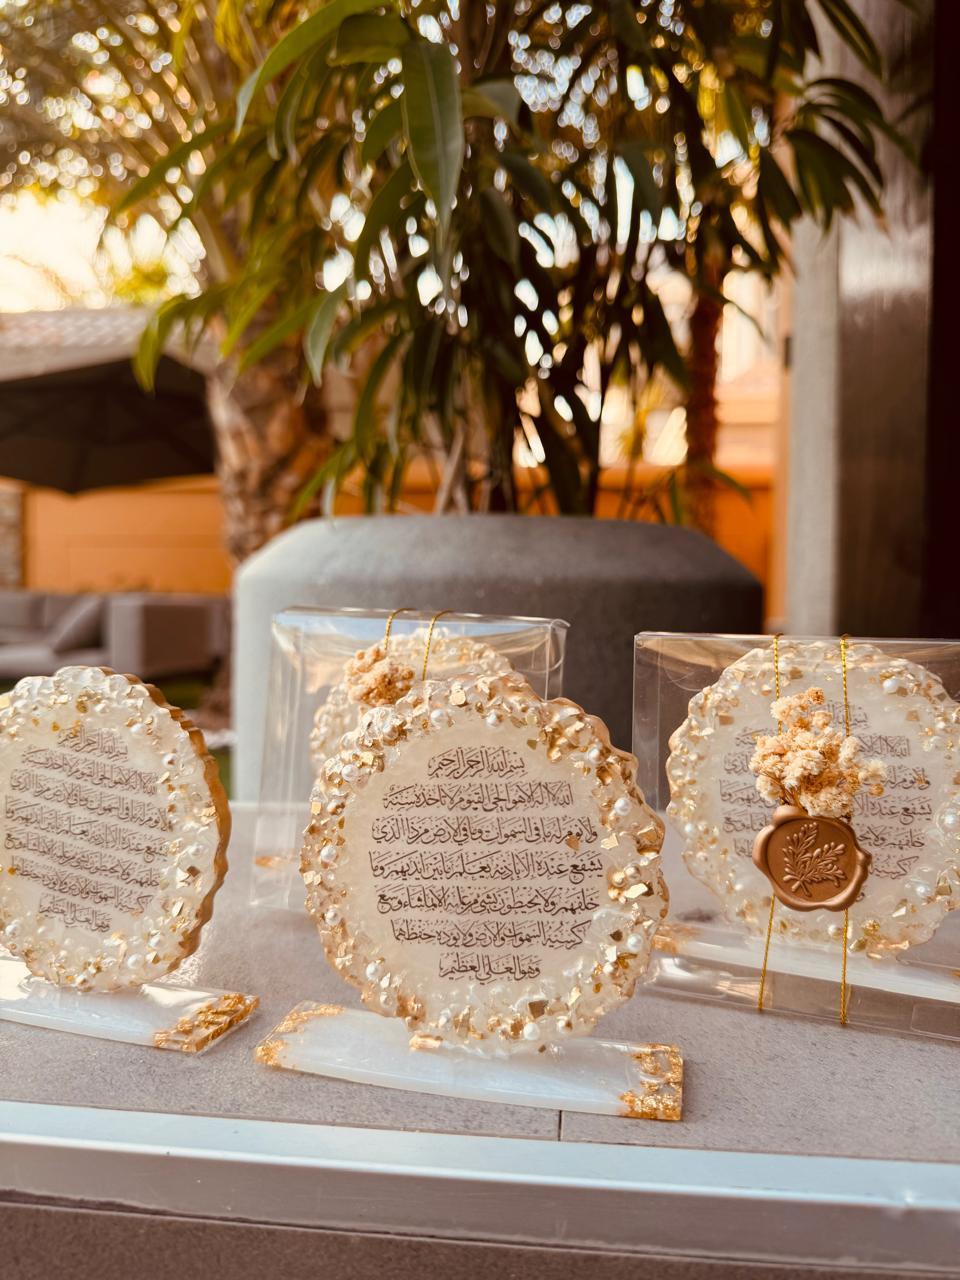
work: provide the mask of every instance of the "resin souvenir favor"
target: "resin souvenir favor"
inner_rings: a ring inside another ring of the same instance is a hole
[[[94,1008],[97,993],[135,992],[173,972],[196,948],[226,870],[229,811],[216,763],[207,752],[202,735],[150,685],[100,668],[71,667],[50,676],[22,679],[0,704],[0,800],[4,835],[0,852],[0,942],[13,958],[0,971],[0,1016],[54,1026],[46,1017],[58,1009],[67,1024],[100,1019],[109,1030],[91,1031],[79,1024],[64,1027],[98,1035],[122,1029],[125,1015],[150,1032],[149,1044],[162,1035],[186,1048],[188,1022],[204,1044],[247,1016],[257,1002],[233,993],[194,993],[169,988],[157,1007],[116,1000]],[[57,988],[79,994],[73,1002],[52,1002],[35,982],[12,989],[12,965]],[[30,993],[45,1006],[43,1016],[33,1017]]]
[[[668,904],[658,858],[664,828],[636,788],[634,758],[612,747],[605,726],[569,700],[545,701],[516,673],[467,672],[459,677],[419,682],[393,706],[372,707],[324,766],[315,790],[301,861],[309,909],[317,923],[329,959],[343,977],[360,988],[365,1005],[378,1013],[403,1018],[418,1047],[448,1043],[483,1054],[540,1048],[589,1031],[603,1013],[628,998],[647,964],[651,942]]]
[[[848,933],[849,951],[879,957],[929,940],[946,913],[960,904],[960,710],[931,671],[902,657],[891,657],[872,644],[822,641],[800,643],[781,639],[775,664],[776,645],[751,649],[690,701],[688,717],[672,736],[666,771],[672,798],[667,812],[685,842],[684,857],[688,869],[717,895],[729,921],[758,935],[767,930],[771,883],[778,899],[789,909],[777,914],[776,933],[784,938],[827,946]],[[765,773],[783,762],[784,743],[770,735],[771,704],[788,707],[814,695],[818,705],[809,713],[844,727],[836,765],[824,760],[816,734],[806,733],[790,756],[792,775],[763,787]],[[757,744],[771,743],[765,761]],[[830,913],[849,909],[848,921]],[[873,758],[861,769],[860,756]]]

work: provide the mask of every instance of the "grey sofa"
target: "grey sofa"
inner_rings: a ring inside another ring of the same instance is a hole
[[[225,597],[185,594],[124,593],[72,595],[23,590],[0,590],[0,680],[7,682],[28,675],[45,675],[67,665],[101,665],[149,679],[206,672],[227,652],[229,641],[229,602]]]

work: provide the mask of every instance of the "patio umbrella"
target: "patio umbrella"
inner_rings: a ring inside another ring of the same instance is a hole
[[[130,363],[123,360],[0,382],[0,476],[74,493],[101,487],[130,485],[161,478],[212,473],[215,466],[214,434],[206,407],[204,376],[165,356],[158,366],[155,395],[146,393],[137,384]]]

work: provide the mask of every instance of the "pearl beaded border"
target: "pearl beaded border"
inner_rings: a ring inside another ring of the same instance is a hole
[[[344,735],[356,729],[364,707],[350,699],[345,676],[331,687],[327,698],[317,709],[310,735],[310,756],[316,770],[320,770],[327,758],[336,752]],[[495,675],[511,670],[512,666],[508,659],[494,647],[467,636],[457,636],[438,629],[431,640],[430,659],[434,675],[449,675],[459,668]],[[389,649],[390,657],[408,663],[422,662],[427,636],[427,627],[407,635],[396,635],[391,639]]]

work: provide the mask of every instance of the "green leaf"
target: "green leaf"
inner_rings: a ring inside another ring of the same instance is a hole
[[[512,79],[502,78],[476,82],[462,91],[462,108],[464,120],[471,117],[503,118],[517,124],[521,100],[520,95]]]
[[[512,211],[501,193],[493,187],[486,187],[480,193],[480,201],[482,208],[482,230],[489,244],[498,257],[516,269],[519,265],[520,245],[520,238],[516,222]]]
[[[304,328],[310,319],[316,305],[316,299],[310,298],[301,304],[288,314],[282,315],[261,334],[244,352],[239,362],[239,370],[244,371],[261,360],[293,334]]]
[[[384,378],[396,357],[399,346],[406,336],[398,334],[389,339],[378,355],[370,369],[362,391],[358,399],[354,419],[354,439],[359,457],[369,459],[372,455],[376,442],[377,414],[377,396]]]
[[[319,301],[314,303],[314,311],[305,331],[303,342],[304,353],[314,384],[318,387],[322,385],[322,379],[327,349],[335,322],[347,290],[346,281],[336,289],[324,295]]]
[[[412,167],[421,186],[436,206],[441,240],[445,237],[450,221],[464,157],[464,141],[459,82],[453,54],[449,46],[418,39],[406,45],[402,53],[404,88],[402,100],[404,124]]]
[[[579,465],[572,447],[573,441],[564,431],[567,425],[556,411],[548,394],[540,394],[542,413],[536,420],[536,428],[545,454],[545,464],[553,491],[561,514],[576,515],[587,514]]]
[[[227,292],[225,286],[217,285],[196,296],[179,295],[166,301],[152,313],[142,333],[132,362],[135,376],[141,387],[147,391],[154,391],[156,369],[174,327],[183,324],[188,345],[196,340],[211,317],[222,305]]]
[[[385,226],[396,231],[404,198],[410,194],[413,184],[413,174],[409,163],[405,160],[391,175],[375,195],[367,211],[362,229],[354,245],[354,274],[359,277],[367,275],[370,251],[378,241],[380,232]]]
[[[801,215],[802,209],[794,191],[774,156],[766,147],[760,150],[759,163],[758,191],[764,200],[769,204],[780,223],[787,228]]]
[[[332,514],[332,500],[343,481],[358,461],[354,442],[351,438],[335,449],[298,493],[290,512],[291,522],[300,518],[321,488],[328,489],[324,500],[325,514]]]
[[[328,356],[335,361],[347,363],[346,358],[354,353],[372,333],[386,330],[388,320],[402,310],[405,304],[402,298],[391,298],[385,301],[368,304],[342,326],[330,344]]]
[[[303,60],[289,79],[278,101],[268,139],[268,148],[274,159],[279,159],[284,149],[292,158],[296,150],[296,133],[302,101],[308,89],[315,86],[318,80],[317,68],[323,54],[322,48],[311,57]]]
[[[663,192],[656,182],[645,144],[638,142],[628,142],[619,146],[619,154],[626,165],[634,181],[641,207],[649,212],[655,224],[659,223],[663,205]]]
[[[837,32],[840,37],[867,69],[875,75],[880,75],[882,70],[882,60],[878,49],[870,33],[858,15],[846,0],[816,0],[824,15]]]
[[[499,163],[508,173],[521,193],[525,195],[539,211],[551,212],[555,206],[555,193],[549,180],[530,161],[527,157],[516,151],[504,150],[498,157]]]
[[[187,140],[163,155],[124,195],[113,207],[111,213],[114,217],[133,207],[150,195],[164,182],[166,173],[173,169],[181,168],[193,153],[200,151],[229,131],[230,121],[220,121],[194,134]]]
[[[751,143],[751,128],[750,121],[745,108],[743,99],[736,85],[729,81],[724,84],[722,97],[726,122],[739,144],[745,155],[749,154]]]
[[[256,317],[269,297],[273,294],[277,286],[277,278],[272,275],[265,279],[253,282],[253,286],[229,323],[220,348],[221,355],[226,358],[231,355],[246,330]]]
[[[361,161],[363,165],[374,164],[386,148],[400,133],[403,127],[402,105],[399,99],[392,98],[369,122],[361,147]]]
[[[240,132],[253,99],[263,87],[304,54],[309,52],[335,32],[347,17],[383,6],[383,0],[328,0],[320,9],[285,35],[273,48],[259,68],[252,73],[241,87],[237,95],[237,114],[235,132]]]
[[[374,15],[353,15],[344,20],[337,34],[334,50],[329,60],[332,65],[348,65],[356,63],[374,63],[381,64],[393,58],[410,39],[411,33],[405,22],[396,14]]]

